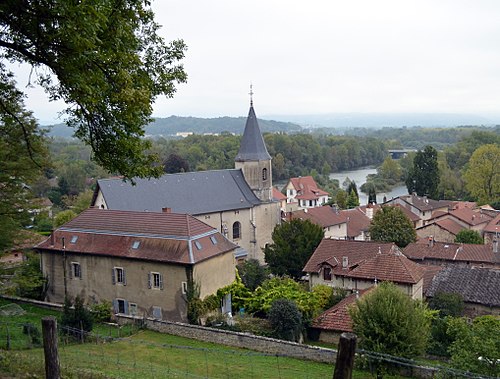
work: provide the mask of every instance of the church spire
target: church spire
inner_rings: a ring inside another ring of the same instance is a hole
[[[235,159],[236,162],[270,160],[271,158],[266,147],[260,130],[253,106],[253,86],[250,84],[250,108],[241,142],[239,151]]]

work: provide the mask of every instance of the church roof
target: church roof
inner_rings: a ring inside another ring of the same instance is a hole
[[[245,180],[242,172],[238,169],[203,171],[164,175],[156,179],[146,179],[134,178],[135,185],[118,178],[102,179],[98,180],[97,186],[92,205],[94,205],[97,193],[100,190],[109,209],[119,210],[140,211],[161,212],[163,208],[170,208],[172,212],[196,215],[231,210],[250,208],[261,203],[260,200],[256,197]]]
[[[264,142],[252,104],[251,104],[245,127],[243,136],[240,144],[240,148],[235,160],[236,162],[251,161],[269,160],[271,159]]]

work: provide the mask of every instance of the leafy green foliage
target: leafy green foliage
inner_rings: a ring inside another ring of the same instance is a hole
[[[293,219],[289,222],[285,222],[276,226],[272,234],[273,243],[265,247],[264,252],[266,262],[269,266],[271,272],[277,275],[288,275],[297,279],[301,277],[303,268],[314,251],[319,244],[324,235],[324,232],[321,226],[312,223],[308,220]]]
[[[435,296],[429,299],[428,303],[430,308],[434,310],[438,310],[441,317],[451,316],[452,317],[459,317],[463,315],[464,307],[464,302],[463,297],[459,294],[453,293],[437,292]]]
[[[416,233],[412,223],[399,207],[389,206],[383,206],[380,210],[375,213],[369,227],[370,236],[372,240],[386,242],[393,242],[400,247],[404,247],[410,243],[416,241]]]
[[[437,317],[432,320],[431,325],[431,337],[427,349],[427,353],[434,355],[446,357],[450,357],[449,348],[455,340],[454,336],[448,333],[448,328],[450,321],[454,319],[453,317],[449,316],[443,317]]]
[[[175,91],[174,83],[185,82],[186,75],[182,67],[176,63],[182,59],[186,48],[183,41],[177,40],[167,44],[157,33],[159,26],[155,23],[149,2],[130,0],[125,4],[101,0],[93,2],[77,3],[58,0],[50,2],[30,2],[28,6],[21,6],[15,1],[5,2],[0,9],[0,46],[3,58],[13,63],[27,63],[36,69],[32,72],[34,80],[44,88],[51,100],[63,100],[68,106],[65,112],[68,117],[67,124],[75,128],[75,135],[93,148],[95,160],[112,172],[119,172],[127,177],[142,176],[161,173],[160,167],[151,166],[156,157],[143,155],[149,143],[142,139],[145,125],[149,122],[152,109],[151,105],[159,95],[172,96]],[[2,64],[0,73],[5,76],[8,72]],[[22,123],[14,122],[17,129],[22,130]],[[37,131],[33,129],[27,134],[30,138]]]
[[[103,302],[91,305],[90,309],[94,322],[99,323],[109,322],[111,321],[112,311],[112,306],[111,302],[107,301],[103,301]]]
[[[41,334],[40,330],[33,324],[31,323],[27,323],[23,325],[23,334],[25,334],[29,336],[33,345],[38,346],[41,344]]]
[[[455,240],[455,243],[478,244],[484,244],[483,238],[481,236],[477,231],[469,229],[464,229],[457,233]]]
[[[18,229],[28,224],[29,220],[29,212],[32,208],[31,200],[32,196],[28,186],[40,176],[47,161],[47,153],[43,133],[37,129],[36,121],[30,112],[25,109],[23,101],[23,94],[15,88],[16,84],[11,74],[5,71],[5,67],[0,60],[0,252],[14,244]]]
[[[47,288],[47,279],[43,275],[40,268],[40,256],[35,253],[26,254],[26,259],[21,266],[21,267],[16,270],[13,280],[15,292],[16,296],[29,298],[37,300],[44,300]]]
[[[299,341],[299,337],[302,329],[302,316],[297,306],[293,301],[284,298],[275,300],[273,302],[268,313],[268,318],[274,330],[274,332],[277,338],[293,341]]]
[[[383,282],[377,288],[361,297],[356,303],[357,306],[351,309],[351,316],[353,320],[353,328],[359,339],[359,346],[364,349],[402,357],[410,358],[421,355],[425,350],[429,338],[431,315],[423,302],[413,300],[406,295],[393,284],[388,282]]]
[[[165,173],[171,173],[188,172],[189,170],[189,165],[187,161],[177,154],[171,153],[164,162],[163,164]]]
[[[66,298],[63,307],[63,312],[61,322],[62,327],[67,327],[85,331],[88,332],[92,330],[93,326],[93,319],[92,314],[89,310],[85,308],[83,299],[81,297],[77,296],[74,301],[74,303],[68,298]]]
[[[496,316],[482,316],[474,319],[470,325],[465,318],[458,318],[450,321],[449,329],[449,333],[454,336],[454,341],[449,350],[451,354],[451,362],[454,367],[463,370],[492,377],[500,377],[500,366],[498,362],[500,355],[500,317]]]
[[[70,221],[78,215],[73,211],[71,210],[66,210],[58,213],[54,218],[54,227],[59,227]]]
[[[440,178],[437,158],[438,156],[436,149],[429,145],[424,148],[424,151],[418,151],[413,161],[413,166],[406,179],[406,185],[409,193],[415,192],[420,196],[427,196],[433,199],[436,199],[438,195],[438,187]]]
[[[257,287],[261,285],[263,281],[267,278],[267,271],[265,266],[261,265],[259,261],[255,259],[249,259],[242,263],[237,266],[241,279],[243,283],[250,291],[254,291]]]
[[[464,176],[467,188],[477,201],[482,204],[493,202],[498,202],[500,199],[500,145],[496,144],[488,144],[482,146],[475,150],[470,159],[466,170]]]

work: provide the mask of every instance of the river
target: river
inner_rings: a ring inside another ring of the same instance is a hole
[[[362,192],[360,190],[361,185],[365,183],[368,175],[377,173],[375,168],[361,168],[361,169],[332,173],[329,175],[330,179],[337,179],[341,187],[343,187],[343,183],[347,177],[352,181],[354,180],[357,186],[360,199],[360,205],[366,205],[367,203],[368,196]],[[377,203],[382,203],[385,195],[387,200],[396,197],[403,195],[407,195],[408,193],[406,186],[402,185],[393,188],[390,192],[384,193],[377,193]]]

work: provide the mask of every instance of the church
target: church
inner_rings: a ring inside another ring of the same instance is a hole
[[[158,178],[146,179],[134,178],[135,185],[118,178],[102,179],[98,180],[91,204],[94,208],[129,211],[182,213],[191,215],[214,228],[239,247],[234,254],[237,261],[254,258],[264,263],[263,249],[267,244],[272,243],[272,233],[276,225],[280,223],[280,202],[273,200],[272,172],[271,159],[264,142],[251,99],[249,112],[239,150],[235,160],[235,168],[231,169],[191,172],[164,175]]]

